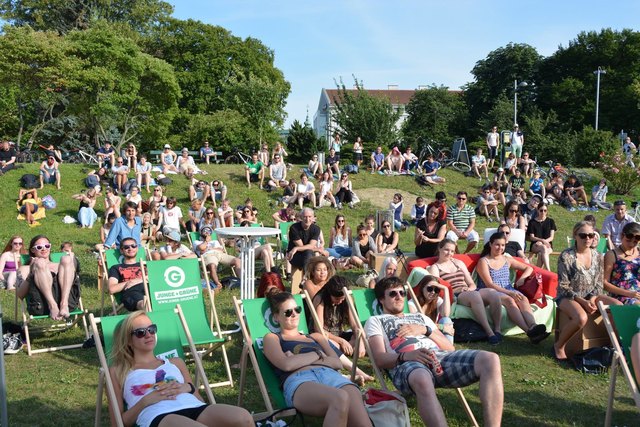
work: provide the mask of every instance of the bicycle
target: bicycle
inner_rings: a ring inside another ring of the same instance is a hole
[[[587,173],[582,171],[570,169],[563,166],[558,162],[552,160],[548,160],[544,162],[547,166],[547,171],[542,167],[538,165],[537,160],[535,164],[536,165],[533,169],[533,172],[539,172],[542,179],[546,179],[552,175],[560,175],[563,179],[567,179],[570,175],[574,175],[582,182],[588,182],[593,178]]]
[[[99,164],[98,159],[93,155],[87,152],[77,148],[75,149],[71,149],[68,156],[66,160],[70,163],[79,164]]]
[[[462,173],[466,173],[471,171],[471,166],[466,163],[458,161],[453,157],[451,150],[438,148],[437,150],[432,147],[431,143],[437,144],[431,139],[426,145],[424,145],[419,154],[419,168],[421,169],[423,163],[431,154],[435,160],[440,163],[442,167],[451,167],[455,170]]]
[[[36,163],[40,161],[40,153],[36,150],[32,150],[33,141],[29,140],[24,150],[20,150],[19,145],[14,143],[16,151],[16,163],[31,163],[36,162]]]
[[[224,163],[227,164],[244,164],[248,163],[251,159],[251,155],[242,152],[238,149],[234,147],[232,154],[228,156],[224,159]]]

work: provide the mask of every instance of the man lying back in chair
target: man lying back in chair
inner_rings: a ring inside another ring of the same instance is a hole
[[[375,286],[376,298],[382,307],[384,314],[371,317],[364,326],[376,364],[379,368],[388,370],[394,385],[403,394],[415,393],[417,399],[418,411],[425,424],[431,426],[443,426],[447,424],[444,413],[435,393],[435,388],[440,387],[459,388],[480,381],[480,399],[483,405],[484,426],[500,426],[503,408],[503,388],[499,356],[494,353],[474,350],[455,350],[453,345],[438,329],[432,320],[421,313],[405,314],[403,311],[405,303],[405,293],[402,281],[394,276],[380,281]]]
[[[127,237],[122,240],[120,250],[123,256],[122,264],[112,265],[108,272],[108,287],[111,294],[121,293],[121,302],[128,311],[145,310],[144,299],[145,294],[144,290],[141,265],[137,260],[138,245],[135,239]]]

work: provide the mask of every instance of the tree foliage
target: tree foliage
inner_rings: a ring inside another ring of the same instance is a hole
[[[364,88],[362,84],[354,76],[356,91],[348,91],[343,82],[337,83],[338,95],[333,101],[336,106],[332,116],[338,127],[338,131],[345,140],[354,141],[359,135],[364,142],[365,147],[364,152],[370,151],[377,145],[389,146],[396,143],[398,136],[396,125],[403,112],[396,111],[388,98],[371,96]]]
[[[301,124],[298,120],[294,120],[289,130],[289,134],[287,138],[287,147],[291,154],[291,159],[299,162],[306,163],[312,156],[314,154],[322,150],[325,144],[324,140],[317,138],[312,128],[308,122]]]
[[[413,143],[420,138],[431,139],[442,142],[452,140],[460,134],[460,124],[464,121],[465,109],[461,94],[449,91],[447,87],[434,85],[426,89],[416,91],[406,108],[408,117],[403,126],[403,135],[405,142]]]

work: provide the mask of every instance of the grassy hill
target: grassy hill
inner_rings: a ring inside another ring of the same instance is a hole
[[[526,337],[509,338],[495,348],[484,344],[462,345],[458,347],[486,349],[497,352],[501,357],[505,391],[504,425],[538,426],[598,425],[604,420],[609,375],[584,375],[554,361],[549,356],[552,343],[551,338],[537,346],[530,345]],[[92,426],[98,375],[98,363],[95,349],[80,349],[30,356],[23,352],[5,358],[10,426]],[[27,166],[0,177],[0,197],[3,213],[0,217],[0,244],[4,245],[10,236],[17,234],[23,237],[26,244],[35,234],[47,234],[56,249],[62,241],[71,240],[82,266],[82,295],[85,307],[95,313],[99,312],[100,296],[97,290],[97,265],[91,249],[99,239],[99,223],[92,229],[82,229],[61,222],[65,215],[76,216],[78,203],[70,197],[84,188],[83,179],[88,165],[63,165],[62,190],[47,185],[39,194],[51,194],[58,202],[57,210],[49,211],[39,227],[30,228],[22,221],[17,221],[15,205],[20,174],[37,172],[37,165]],[[366,216],[390,201],[389,193],[400,192],[405,196],[405,204],[409,209],[417,194],[431,200],[436,190],[420,188],[411,177],[403,176],[384,176],[362,173],[352,176],[355,191],[368,195],[353,210],[346,207],[342,212],[353,229]],[[271,215],[275,208],[271,207],[277,196],[260,190],[255,186],[247,190],[241,166],[211,165],[204,168],[209,171],[208,179],[218,178],[226,182],[233,207],[241,203],[250,196],[259,210],[259,218],[267,225],[272,225]],[[586,212],[569,212],[557,206],[550,206],[549,215],[557,222],[556,248],[563,248],[574,223],[582,218]],[[456,191],[463,189],[474,195],[479,185],[478,179],[466,178],[457,172],[446,170],[442,172],[449,182],[443,187],[451,202]],[[442,390],[438,393],[451,426],[469,425],[453,391]],[[618,425],[636,425],[639,419],[631,398],[623,397],[616,402],[614,423]],[[230,297],[240,292],[222,291],[216,301],[223,328],[231,329],[235,317]],[[185,214],[188,208],[187,179],[173,175],[174,182],[165,193],[176,197]],[[82,340],[82,333],[77,329],[58,335],[36,338],[36,344],[61,344]],[[249,393],[245,396],[244,405],[250,410],[263,411],[263,406],[253,374],[249,372]],[[326,238],[337,211],[329,207],[317,211],[318,223],[325,231]],[[238,395],[238,387],[215,389],[216,399],[220,402],[236,404]],[[2,290],[0,297],[5,321],[13,317],[14,294]],[[479,420],[481,416],[477,385],[464,391]],[[210,379],[222,378],[222,368],[218,360],[206,360],[205,367]],[[231,363],[238,364],[242,342],[240,334],[232,337],[230,352]],[[400,234],[400,249],[413,252],[413,229]],[[409,399],[412,421],[420,426],[414,399]],[[496,225],[479,218],[477,225],[481,235],[484,228]],[[618,382],[618,395],[626,396],[628,392],[624,383]],[[600,225],[608,212],[601,211],[595,214]],[[102,425],[108,425],[108,416],[104,402]],[[104,205],[100,199],[96,211],[101,215]],[[233,374],[237,382],[240,372],[234,367]],[[354,280],[359,272],[347,272]],[[292,172],[297,177],[300,169],[295,166]]]

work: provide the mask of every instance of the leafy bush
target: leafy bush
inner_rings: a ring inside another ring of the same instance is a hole
[[[581,133],[575,134],[575,166],[587,166],[592,163],[598,161],[601,153],[613,153],[620,148],[620,141],[609,131],[596,130],[590,126],[584,126]]]
[[[294,120],[290,128],[288,137],[287,138],[287,148],[291,157],[290,160],[305,164],[311,159],[312,155],[320,151],[324,145],[323,141],[317,138],[313,130],[308,122],[301,124],[298,120]]]
[[[633,168],[625,163],[625,156],[621,151],[616,151],[611,154],[600,153],[599,160],[590,164],[602,171],[602,175],[607,181],[612,193],[624,195],[629,193],[636,185],[640,176],[640,167]]]

